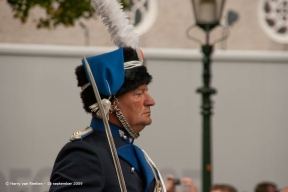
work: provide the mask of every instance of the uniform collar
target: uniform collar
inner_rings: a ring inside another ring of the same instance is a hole
[[[118,126],[111,123],[109,123],[110,129],[113,136],[123,141],[128,144],[133,143],[134,140],[130,137],[129,133],[123,128]],[[97,130],[105,131],[105,129],[103,121],[100,119],[95,118],[93,117],[91,121],[90,127],[92,127],[94,131]]]
[[[133,167],[142,175],[144,176],[145,180],[145,190],[143,191],[147,192],[151,183],[154,179],[154,175],[152,169],[148,163],[142,150],[138,147],[133,144],[133,139],[129,137],[129,135],[127,131],[123,128],[110,123],[109,122],[110,129],[113,136],[123,141],[129,145],[124,145],[118,148],[117,149],[117,153],[119,157],[126,161]],[[104,123],[101,119],[93,118],[92,118],[90,126],[91,127],[95,130],[105,131]],[[119,133],[119,130],[123,132],[127,138],[128,139],[124,139]]]

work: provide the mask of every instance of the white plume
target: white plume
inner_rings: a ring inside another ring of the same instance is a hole
[[[101,19],[104,25],[107,26],[109,32],[111,36],[111,39],[114,44],[119,47],[128,47],[137,48],[138,46],[139,37],[137,33],[134,32],[134,27],[129,21],[127,17],[123,11],[123,6],[116,0],[91,0],[91,4],[94,8],[96,13]]]

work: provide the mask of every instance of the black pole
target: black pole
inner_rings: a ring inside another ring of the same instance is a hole
[[[210,68],[211,59],[210,58],[213,51],[213,46],[209,44],[209,32],[211,29],[208,25],[205,31],[206,33],[206,44],[202,46],[203,60],[203,87],[197,89],[198,93],[202,94],[202,107],[201,105],[202,110],[201,115],[202,113],[202,123],[203,127],[202,138],[202,192],[210,192],[212,181],[212,165],[211,156],[212,152],[211,145],[211,140],[212,136],[211,131],[211,119],[212,111],[211,113],[212,106],[212,102],[210,96],[216,93],[215,89],[210,87],[210,81],[211,77]]]

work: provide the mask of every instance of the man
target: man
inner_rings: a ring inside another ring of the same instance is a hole
[[[277,184],[269,181],[265,181],[265,182],[258,183],[256,186],[254,191],[257,192],[288,192],[288,187],[282,188],[283,189],[278,189]]]
[[[194,183],[192,179],[188,177],[183,177],[181,180],[181,181],[178,179],[174,179],[172,175],[168,175],[166,179],[166,183],[165,183],[167,191],[168,192],[176,192],[176,185],[184,184],[183,185],[183,192],[198,192],[198,190]],[[210,192],[237,192],[237,189],[233,186],[229,184],[215,184],[211,186],[211,188]]]
[[[212,186],[211,191],[212,192],[237,192],[237,189],[233,186],[229,184],[216,184]]]
[[[183,192],[198,192],[198,190],[194,183],[192,179],[188,177],[184,177],[180,179],[182,180],[173,177],[173,175],[168,175],[166,179],[165,186],[167,192],[176,192],[176,186],[178,185],[182,185],[183,189]]]
[[[260,184],[259,182],[255,188],[255,192],[275,192],[277,191],[277,187],[275,183],[269,182],[261,182]]]
[[[93,57],[87,58],[88,63],[96,82],[102,101],[101,101],[106,113],[104,117],[108,119],[110,128],[117,151],[118,156],[123,173],[126,187],[128,192],[152,192],[157,191],[162,192],[166,191],[160,175],[155,166],[145,152],[133,144],[134,140],[138,137],[140,132],[144,129],[146,125],[150,125],[152,121],[150,116],[151,112],[150,107],[155,105],[155,101],[148,93],[148,84],[152,81],[152,76],[148,73],[146,68],[143,64],[143,55],[140,49],[135,49],[126,47],[107,53]],[[75,133],[70,137],[71,142],[67,143],[58,154],[52,171],[50,192],[116,192],[120,191],[119,182],[115,168],[115,166],[106,134],[102,116],[99,109],[99,104],[96,100],[91,81],[87,74],[87,70],[84,64],[76,68],[76,74],[78,81],[78,86],[82,88],[81,96],[84,108],[88,113],[92,113],[92,118],[90,126],[84,130]]]

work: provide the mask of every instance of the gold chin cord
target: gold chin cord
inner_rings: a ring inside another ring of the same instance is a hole
[[[121,192],[127,192],[127,191],[123,174],[118,156],[115,145],[110,128],[107,118],[104,117],[106,117],[99,92],[97,86],[96,82],[93,76],[89,65],[87,60],[85,56],[83,56],[85,67],[86,69],[95,94],[98,105],[99,103],[99,107],[101,114],[102,118],[104,125],[106,134],[111,152],[113,160],[117,175],[120,187]]]

